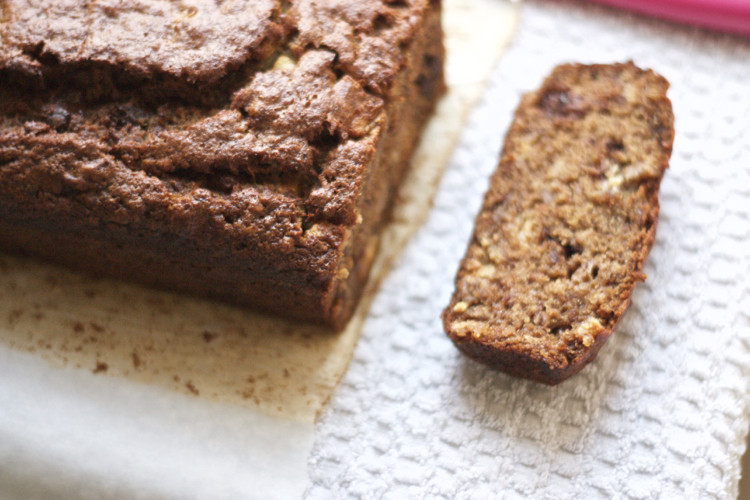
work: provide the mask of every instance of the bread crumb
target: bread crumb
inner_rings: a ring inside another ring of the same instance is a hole
[[[453,309],[456,313],[457,312],[461,313],[466,311],[468,307],[468,303],[467,303],[463,301],[459,301],[454,305]]]
[[[282,54],[276,60],[273,67],[274,70],[289,70],[293,69],[296,65],[295,61],[290,57],[288,55]]]
[[[478,277],[483,278],[492,278],[495,274],[496,268],[492,265],[482,265],[476,273]]]

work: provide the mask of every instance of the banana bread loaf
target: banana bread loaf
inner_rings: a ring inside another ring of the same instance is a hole
[[[654,240],[658,210],[658,189],[671,154],[674,133],[671,104],[666,95],[668,81],[652,72],[628,63],[608,65],[564,65],[556,68],[539,90],[523,97],[506,137],[497,172],[493,174],[466,254],[457,273],[455,294],[442,316],[446,332],[461,351],[505,373],[554,385],[575,373],[594,358],[629,305],[631,292],[637,282],[646,279],[640,270]]]
[[[376,251],[379,233],[420,132],[443,88],[440,1],[345,0],[225,0],[88,2],[7,0],[3,3],[0,30],[0,249],[48,259],[80,270],[221,299],[294,318],[342,327],[354,309]]]

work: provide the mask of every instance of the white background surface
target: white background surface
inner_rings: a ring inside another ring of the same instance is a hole
[[[750,41],[638,17],[584,3],[532,1],[525,3],[517,39],[502,60],[483,103],[473,115],[441,185],[433,211],[377,295],[350,368],[320,422],[309,466],[312,482],[308,498],[735,498],[748,418],[748,384],[750,372],[750,294],[747,278],[750,266]],[[644,269],[649,279],[635,290],[632,306],[595,363],[561,386],[550,388],[496,374],[460,356],[442,332],[439,316],[452,291],[452,281],[513,111],[523,91],[536,88],[554,65],[563,62],[616,62],[630,59],[670,79],[676,132],[672,162],[662,185],[660,216],[656,243]]]
[[[244,408],[216,404],[208,405],[202,400],[112,377],[92,377],[90,372],[55,369],[37,357],[0,348],[0,499],[239,499],[258,494],[256,498],[277,499],[300,498],[305,488],[305,462],[313,437],[312,426],[303,422],[281,421]]]

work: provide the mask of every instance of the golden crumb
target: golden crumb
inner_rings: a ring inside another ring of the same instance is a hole
[[[296,64],[294,60],[290,57],[286,55],[282,54],[276,60],[273,66],[273,69],[278,70],[290,70],[294,68]]]
[[[665,94],[669,83],[654,73],[627,63],[607,65],[564,65],[556,68],[540,89],[523,97],[507,135],[497,170],[493,174],[466,253],[456,277],[456,289],[451,304],[443,313],[444,329],[462,352],[499,370],[544,383],[556,384],[577,372],[592,359],[625,310],[634,284],[642,279],[641,268],[653,240],[657,214],[659,182],[667,166],[674,134],[671,105]]]

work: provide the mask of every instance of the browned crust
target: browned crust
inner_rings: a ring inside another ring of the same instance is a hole
[[[126,4],[114,6],[106,13],[80,10],[74,1],[67,11],[62,0],[50,3],[11,2],[3,7],[0,33],[0,189],[0,249],[29,254],[85,271],[225,300],[291,318],[343,327],[354,309],[368,274],[377,238],[424,123],[444,89],[442,69],[443,52],[439,2],[420,0],[406,2],[275,1],[222,3],[224,22],[202,22],[201,13],[218,8],[213,1],[200,1],[196,13],[173,13],[173,2],[155,0],[146,16],[134,20]],[[179,37],[151,51],[132,46],[129,31],[116,23],[159,24],[172,15],[179,15],[179,27],[206,34],[186,42]],[[104,23],[114,34],[102,50],[88,28]],[[82,50],[70,46],[76,32],[89,42]],[[33,30],[24,31],[23,18],[40,17]],[[242,50],[214,51],[238,42]],[[205,46],[183,46],[204,39]],[[78,13],[72,21],[65,12]]]
[[[501,159],[475,224],[475,231],[456,277],[456,292],[442,315],[445,330],[459,350],[495,369],[511,375],[553,385],[567,379],[594,359],[630,304],[630,295],[636,283],[645,279],[641,270],[654,241],[659,209],[658,190],[671,153],[674,134],[671,104],[665,94],[668,84],[662,77],[628,63],[611,65],[564,65],[556,68],[539,90],[523,97],[507,136]],[[552,199],[555,215],[536,213],[545,210],[544,203],[529,202],[529,198],[549,196],[546,189],[569,188],[572,195]],[[645,117],[645,133],[631,134],[639,125],[635,117],[628,123],[628,106]],[[583,257],[596,262],[596,273],[582,274],[588,264]],[[646,165],[641,173],[628,178],[630,165]],[[614,124],[609,116],[621,112],[624,125]],[[537,140],[535,149],[525,147],[528,136]],[[605,232],[589,232],[595,227],[602,231],[602,221],[611,221]],[[509,308],[514,301],[525,303],[524,308]],[[523,298],[538,293],[538,303]],[[527,221],[520,231],[514,220]],[[601,121],[601,129],[588,127]],[[630,101],[623,97],[627,88]],[[575,148],[587,148],[584,154]],[[607,300],[596,299],[598,293]],[[624,136],[612,135],[619,130]]]

